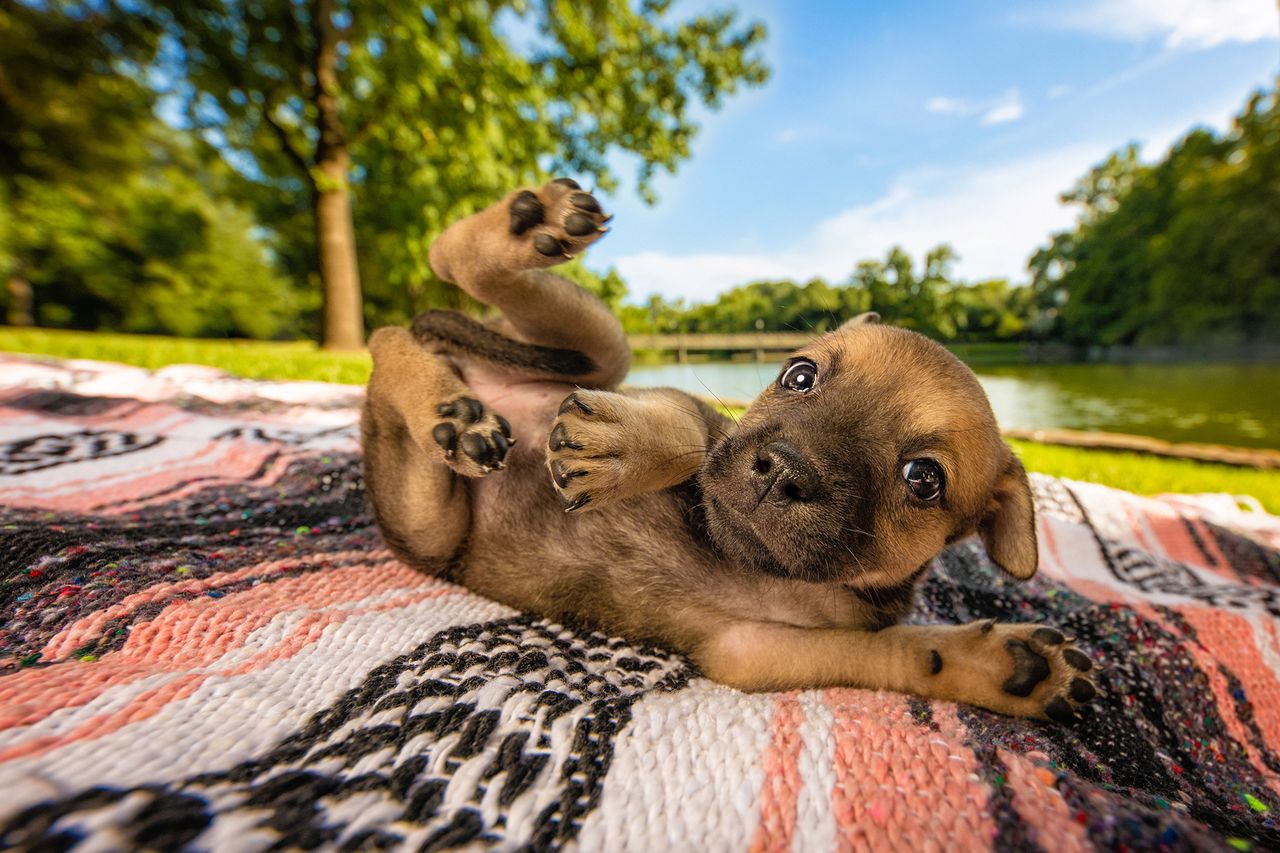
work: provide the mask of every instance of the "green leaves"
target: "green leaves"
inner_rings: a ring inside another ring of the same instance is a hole
[[[183,49],[171,62],[170,75],[191,84],[185,110],[195,125],[216,130],[234,161],[253,164],[242,171],[265,190],[248,190],[266,225],[276,227],[281,193],[290,195],[294,209],[307,205],[310,194],[338,189],[320,165],[319,102],[323,89],[335,98],[343,146],[351,157],[350,181],[367,316],[372,323],[400,322],[417,310],[458,299],[433,277],[426,260],[427,245],[448,223],[488,205],[513,187],[566,173],[606,191],[618,187],[614,152],[632,155],[641,194],[652,200],[652,177],[687,158],[697,128],[690,113],[697,102],[713,109],[741,85],[759,85],[768,75],[758,51],[765,35],[760,25],[739,26],[731,13],[673,20],[666,3],[474,0],[440,3],[351,0],[333,4],[339,45],[336,78],[326,90],[315,75],[321,4],[316,0],[157,0],[145,8]],[[275,247],[289,269],[311,270],[312,241],[286,218]]]
[[[1142,164],[1133,145],[1119,151],[1091,171],[1063,199],[1083,208],[1076,230],[1058,235],[1032,257],[1029,265],[1042,312],[1053,319],[1058,332],[1071,342],[1086,344],[1233,344],[1280,339],[1280,154],[1280,90],[1255,93],[1227,133],[1219,136],[1201,128],[1188,133],[1158,164]]]
[[[1034,301],[1029,289],[998,280],[967,284],[951,279],[949,265],[956,255],[945,243],[928,252],[922,269],[917,270],[914,260],[900,247],[892,247],[884,261],[861,261],[846,281],[836,286],[818,278],[802,284],[787,280],[754,282],[725,292],[712,304],[689,306],[652,297],[646,307],[624,306],[619,312],[628,333],[781,331],[824,332],[863,312],[876,310],[888,324],[914,329],[943,341],[1010,340],[1026,336]]]

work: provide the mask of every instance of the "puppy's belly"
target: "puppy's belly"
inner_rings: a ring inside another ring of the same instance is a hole
[[[462,366],[462,377],[474,395],[493,410],[509,420],[516,443],[507,456],[507,469],[470,482],[474,513],[479,517],[476,527],[482,529],[497,515],[506,516],[513,508],[511,502],[522,503],[528,500],[530,491],[543,492],[548,508],[560,509],[545,464],[547,440],[559,406],[575,386],[564,383],[548,381],[513,381],[509,375],[482,364],[468,364]]]
[[[462,370],[462,379],[480,400],[509,421],[518,444],[545,449],[545,443],[559,405],[570,392],[574,391],[574,386],[566,383],[546,381],[512,381],[510,376],[483,365],[465,365]]]

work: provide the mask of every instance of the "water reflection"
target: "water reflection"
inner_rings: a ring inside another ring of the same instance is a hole
[[[1025,365],[975,368],[1001,424],[1006,427],[1093,429],[1147,435],[1172,441],[1189,441],[1272,448],[1280,446],[1280,364],[1074,364],[1070,365]],[[728,400],[749,400],[776,377],[780,364],[707,362],[699,364],[644,366],[633,369],[627,380],[632,385],[666,385],[706,396],[717,395]]]

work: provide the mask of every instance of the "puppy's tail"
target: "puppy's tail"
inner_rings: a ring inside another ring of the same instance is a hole
[[[410,331],[419,343],[442,344],[450,350],[460,352],[514,371],[542,376],[572,379],[589,375],[597,370],[597,365],[586,355],[576,350],[552,348],[516,341],[483,324],[456,312],[441,310],[431,310],[419,314],[411,324]]]

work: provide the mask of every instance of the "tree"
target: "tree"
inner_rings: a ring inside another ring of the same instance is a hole
[[[108,3],[47,2],[38,5],[0,0],[0,201],[5,209],[0,226],[0,274],[6,282],[0,297],[6,304],[7,322],[26,326],[34,322],[33,290],[29,280],[28,260],[14,233],[24,218],[18,215],[31,188],[51,180],[90,191],[97,176],[116,173],[134,163],[142,152],[139,129],[150,120],[154,94],[136,78],[122,72],[123,67],[138,67],[152,61],[157,43],[155,31]]]
[[[1254,94],[1226,133],[1220,135],[1199,127],[1187,133],[1159,162],[1144,165],[1131,145],[1092,169],[1062,200],[1082,206],[1075,230],[1058,234],[1032,256],[1029,267],[1044,327],[1077,344],[1234,344],[1280,340],[1280,154],[1280,88]]]
[[[617,184],[606,155],[615,149],[639,160],[639,190],[648,197],[655,169],[671,170],[687,156],[696,125],[690,115],[691,98],[714,108],[741,83],[760,84],[767,73],[756,51],[764,35],[760,25],[737,28],[731,14],[712,14],[674,23],[668,20],[670,0],[644,0],[638,5],[601,0],[459,0],[455,2],[394,2],[390,0],[157,0],[139,6],[181,47],[166,58],[192,125],[209,132],[264,193],[287,197],[294,211],[306,207],[313,221],[315,263],[324,293],[323,342],[327,347],[359,347],[363,341],[360,266],[377,271],[380,288],[397,287],[419,297],[429,276],[425,248],[446,223],[491,201],[506,188],[556,172],[570,173],[608,190]],[[356,258],[357,232],[372,251]]]
[[[9,254],[22,259],[23,276],[31,288],[31,317],[43,326],[200,336],[282,337],[295,335],[300,298],[289,281],[275,271],[263,245],[254,238],[255,221],[219,191],[218,160],[207,164],[187,140],[154,126],[147,128],[148,156],[124,171],[105,175],[91,189],[69,181],[22,179],[17,200],[8,207],[9,220],[0,241]]]

